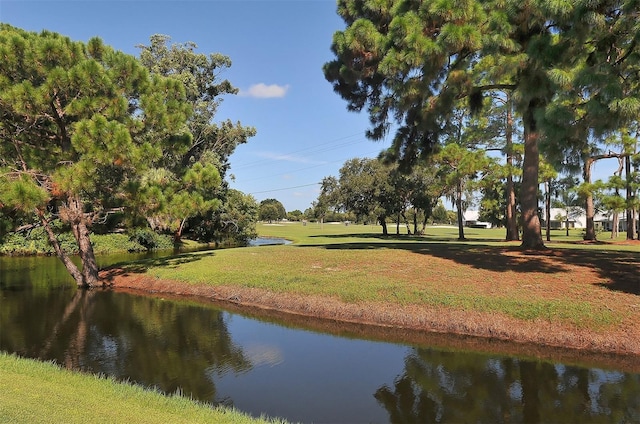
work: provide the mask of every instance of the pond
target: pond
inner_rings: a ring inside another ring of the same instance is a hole
[[[0,258],[0,350],[17,353],[22,356],[51,360],[70,368],[105,374],[159,389],[167,393],[179,392],[206,402],[229,405],[256,416],[265,415],[305,422],[640,422],[640,374],[613,366],[588,366],[501,354],[474,352],[459,344],[455,348],[425,343],[402,343],[355,337],[334,323],[333,334],[321,331],[315,326],[280,318],[259,318],[201,301],[104,290],[76,291],[53,258]],[[102,258],[104,264],[126,258]]]

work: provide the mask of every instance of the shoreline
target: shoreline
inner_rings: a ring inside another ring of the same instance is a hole
[[[369,302],[356,304],[346,303],[329,297],[296,295],[235,286],[210,286],[163,280],[135,273],[126,273],[118,269],[101,271],[101,277],[111,289],[145,295],[185,298],[212,303],[231,311],[264,319],[293,321],[295,325],[314,328],[320,331],[410,344],[444,346],[455,349],[524,356],[556,361],[586,363],[640,373],[640,339],[632,327],[622,332],[604,334],[588,332],[543,320],[525,321],[493,314],[444,308],[432,308]]]

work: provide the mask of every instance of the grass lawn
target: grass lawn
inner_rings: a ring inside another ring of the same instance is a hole
[[[546,252],[521,252],[518,242],[503,242],[504,229],[465,229],[466,241],[458,241],[457,228],[428,226],[425,236],[411,237],[406,235],[381,237],[379,226],[307,223],[261,224],[258,229],[261,236],[287,238],[295,243],[284,246],[266,246],[185,254],[173,259],[138,262],[112,272],[110,277],[118,286],[186,294],[196,294],[304,314],[360,322],[475,335],[520,341],[538,342],[599,351],[640,354],[640,332],[636,323],[640,321],[640,244],[622,240],[583,244],[580,230],[572,230],[568,238],[563,231],[554,232]],[[601,240],[607,240],[607,234],[600,234]]]
[[[48,363],[25,359],[4,353],[0,354],[0,423],[107,423],[111,424],[150,423],[215,423],[226,424],[273,423],[281,421],[263,419],[259,420],[229,409],[219,409],[178,396],[168,396],[136,386],[117,382],[111,379],[68,371]]]

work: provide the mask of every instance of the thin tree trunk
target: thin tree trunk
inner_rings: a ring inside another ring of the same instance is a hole
[[[545,213],[546,241],[551,241],[550,232],[551,208],[551,180],[547,180],[545,183]]]
[[[523,233],[521,247],[525,249],[541,250],[546,248],[541,235],[541,227],[538,212],[538,189],[539,165],[538,134],[535,121],[533,114],[533,104],[529,106],[523,117],[524,125],[524,155],[521,197],[521,206],[523,225]]]
[[[633,197],[631,183],[631,165],[630,156],[626,154],[625,161],[626,189],[627,207],[626,213],[627,233],[627,240],[634,240],[635,238],[634,216],[632,204]]]
[[[71,260],[67,254],[62,249],[55,234],[51,228],[50,223],[41,210],[37,209],[36,212],[39,217],[44,229],[47,234],[48,239],[56,254],[77,284],[79,286],[83,286],[83,276],[78,267]]]
[[[180,247],[182,235],[187,218],[183,218],[180,223],[179,227],[174,234],[173,243],[175,247]]]
[[[426,227],[428,220],[428,215],[425,210],[425,212],[421,227],[421,234],[424,235],[426,231]]]
[[[78,251],[82,264],[82,282],[81,286],[86,288],[91,287],[96,287],[100,285],[98,279],[98,268],[96,259],[90,238],[90,234],[87,223],[82,207],[82,202],[77,198],[69,199],[68,208],[71,224],[71,228],[78,245]]]
[[[594,201],[592,193],[590,189],[585,199],[586,227],[584,240],[589,241],[596,241],[596,236],[594,219],[595,213]],[[583,173],[584,182],[587,184],[591,184],[591,176],[592,166],[594,162],[594,158],[589,158],[585,161]]]
[[[418,213],[418,209],[414,207],[413,223],[414,227],[414,234],[417,235],[418,233],[418,219],[417,215]]]
[[[403,219],[406,226],[407,231],[407,235],[412,235],[411,229],[410,228],[410,224],[408,220],[405,212],[404,211],[400,214]]]
[[[635,188],[634,190],[631,194],[632,214],[632,227],[633,231],[636,235],[635,239],[640,239],[640,231],[638,231],[638,220],[637,222],[638,217],[636,203],[635,199],[636,195],[636,193]],[[636,172],[637,174],[638,169],[637,165],[634,164],[634,172]]]
[[[506,187],[507,204],[506,207],[506,241],[514,241],[519,240],[519,235],[517,221],[516,204],[515,189],[512,170],[513,164],[513,143],[512,139],[513,129],[513,118],[510,97],[507,104],[507,117],[505,139],[506,137],[506,161],[508,169]]]
[[[619,211],[614,209],[612,220],[612,231],[611,238],[616,239],[619,234]],[[624,158],[621,156],[618,157],[619,166],[617,170],[614,174],[621,178],[623,172],[624,166]],[[618,186],[616,184],[615,192],[615,196],[619,197],[620,195]]]
[[[619,233],[619,212],[617,211],[613,211],[612,224],[611,239],[615,239],[618,237]]]
[[[461,183],[459,180],[456,189],[456,201],[458,228],[459,235],[458,240],[465,240],[463,220],[462,205],[462,188]]]
[[[379,219],[380,224],[382,227],[383,235],[386,236],[388,235],[388,230],[386,220],[386,216],[380,216]]]

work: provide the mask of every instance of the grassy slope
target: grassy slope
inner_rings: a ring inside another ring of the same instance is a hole
[[[346,303],[372,302],[453,308],[469,311],[504,314],[517,319],[556,321],[583,329],[602,332],[624,325],[632,318],[639,318],[633,311],[638,299],[609,289],[606,284],[624,284],[623,277],[608,278],[606,263],[620,259],[625,260],[627,269],[636,269],[640,245],[624,245],[606,244],[592,245],[570,244],[581,239],[578,230],[568,239],[560,232],[553,234],[556,241],[548,244],[556,255],[521,257],[516,244],[502,242],[503,230],[466,229],[467,242],[458,242],[456,228],[429,228],[425,237],[379,237],[379,227],[311,223],[305,226],[299,224],[263,225],[258,228],[262,235],[288,238],[296,243],[292,246],[268,246],[246,249],[232,249],[184,256],[177,260],[152,264],[143,271],[159,279],[215,286],[236,286],[262,289],[277,293],[324,296],[338,299]],[[593,267],[594,260],[602,263],[603,268]]]
[[[214,409],[209,406],[178,396],[168,396],[136,386],[120,383],[109,379],[67,371],[51,364],[20,358],[0,352],[0,422],[5,423],[175,423],[236,423],[275,422],[277,421],[257,420],[230,409]]]

